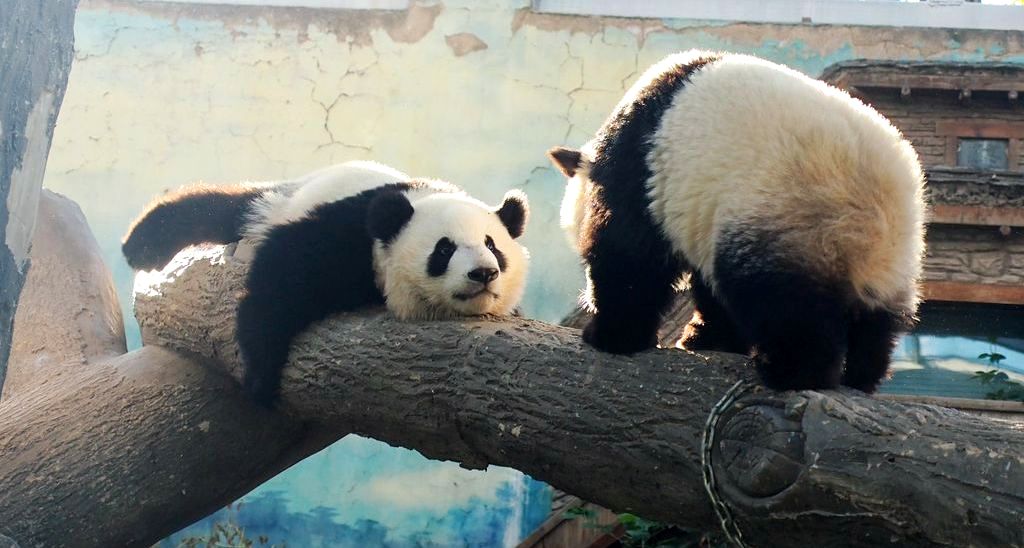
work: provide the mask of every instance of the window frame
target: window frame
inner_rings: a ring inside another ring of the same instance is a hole
[[[958,139],[963,138],[1002,139],[1008,140],[1007,153],[1007,171],[1020,172],[1021,142],[1024,138],[1024,122],[1017,122],[1002,120],[976,119],[962,119],[958,120],[936,122],[936,134],[946,139],[946,143],[944,162],[950,167],[957,167],[957,155]],[[986,170],[977,170],[987,172]]]
[[[1004,138],[991,138],[956,136],[957,146],[956,167],[974,169],[981,171],[1005,171],[1010,170],[1010,139]],[[1003,147],[1001,151],[1004,158],[1001,166],[996,168],[984,167],[967,163],[962,163],[962,160],[968,158],[965,146],[969,143],[982,143],[1000,143]]]
[[[656,18],[780,24],[847,25],[869,26],[943,28],[1017,31],[1024,27],[1024,7],[1009,5],[996,5],[965,2],[953,5],[948,2],[907,2],[868,0],[731,0],[727,2],[709,2],[705,0],[647,0],[640,2],[633,0],[532,0],[532,10],[539,13],[644,18]]]

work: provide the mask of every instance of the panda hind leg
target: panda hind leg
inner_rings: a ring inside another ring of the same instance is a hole
[[[872,394],[887,374],[892,354],[898,340],[899,335],[910,327],[910,314],[899,314],[883,309],[875,309],[859,308],[854,312],[849,331],[845,371],[841,381],[843,385]]]
[[[696,271],[691,274],[690,285],[690,295],[694,304],[694,312],[689,322],[684,328],[679,343],[683,348],[693,351],[707,350],[745,354],[749,353],[749,344],[743,339],[729,313],[714,295],[703,279],[701,274]]]
[[[847,348],[848,314],[848,292],[817,279],[771,245],[779,239],[762,231],[741,229],[725,233],[716,252],[715,269],[717,295],[736,323],[739,332],[751,345],[751,356],[765,385],[776,390],[833,389],[839,385]]]
[[[774,315],[766,322],[762,322],[751,336],[754,342],[751,356],[762,380],[767,387],[777,390],[835,389],[839,384],[846,350],[845,323],[841,310],[827,310],[819,305],[788,313]]]

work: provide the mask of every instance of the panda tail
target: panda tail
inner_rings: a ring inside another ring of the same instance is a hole
[[[136,270],[148,270],[162,268],[182,249],[190,245],[202,243],[227,244],[241,239],[250,205],[266,191],[266,186],[248,185],[226,185],[217,186],[201,184],[182,188],[159,198],[150,203],[132,224],[122,243],[122,251],[130,266]]]

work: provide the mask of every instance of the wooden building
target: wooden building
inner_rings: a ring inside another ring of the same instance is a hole
[[[1024,119],[1024,65],[995,64],[870,61],[852,61],[835,64],[824,72],[822,79],[841,87],[886,115],[912,142],[926,170],[931,208],[923,290],[928,301],[1024,304]]]

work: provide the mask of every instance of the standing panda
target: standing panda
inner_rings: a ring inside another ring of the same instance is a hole
[[[445,182],[413,179],[381,164],[354,162],[328,168],[292,182],[188,187],[153,202],[132,225],[121,247],[129,264],[137,270],[161,268],[182,248],[197,243],[230,243],[245,237],[254,242],[254,250],[237,316],[237,338],[245,367],[244,386],[259,404],[271,405],[276,397],[291,341],[309,325],[334,313],[384,303],[400,319],[443,319],[469,315],[510,315],[522,297],[528,263],[528,251],[514,240],[523,234],[528,216],[527,198],[520,191],[509,191],[500,206],[492,208]]]
[[[840,90],[785,67],[749,56],[692,51],[669,56],[649,69],[626,94],[594,138],[579,150],[556,147],[548,152],[550,159],[569,179],[561,214],[585,263],[588,281],[587,296],[596,314],[583,331],[584,341],[607,352],[630,353],[653,347],[661,316],[671,301],[675,284],[687,273],[696,310],[680,341],[688,349],[750,353],[765,385],[775,389],[828,389],[841,384],[872,393],[885,376],[898,334],[912,326],[919,298],[917,288],[924,248],[923,174],[915,150],[883,116]]]

